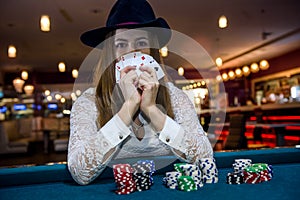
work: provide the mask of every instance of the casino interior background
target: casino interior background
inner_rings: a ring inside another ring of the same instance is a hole
[[[296,0],[254,0],[250,1],[230,0],[207,0],[203,1],[189,0],[184,1],[176,0],[169,1],[149,0],[157,15],[165,18],[173,29],[190,37],[204,48],[212,65],[198,66],[188,61],[186,57],[197,58],[197,53],[182,44],[176,47],[187,49],[183,56],[179,56],[169,49],[168,56],[163,55],[163,48],[161,52],[165,64],[171,67],[170,76],[178,87],[184,90],[194,104],[200,122],[207,133],[215,151],[224,151],[228,150],[270,148],[281,146],[293,146],[300,143],[300,14],[299,10],[300,2]],[[93,0],[68,0],[60,1],[46,0],[42,1],[32,0],[23,1],[11,0],[2,0],[0,8],[0,133],[0,166],[31,164],[41,164],[49,162],[65,162],[69,131],[69,115],[72,104],[83,91],[73,89],[81,64],[92,49],[81,44],[79,37],[84,31],[105,25],[106,17],[114,0],[101,1]],[[51,23],[50,31],[40,31],[40,20],[42,15],[48,15]],[[220,28],[218,24],[220,16],[225,16],[228,23],[227,27]]]

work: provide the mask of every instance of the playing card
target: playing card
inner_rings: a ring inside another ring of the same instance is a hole
[[[116,68],[116,82],[118,83],[120,79],[120,71],[126,67],[127,66],[136,66],[136,71],[138,75],[139,76],[142,72],[138,69],[142,66],[146,66],[154,68],[156,72],[158,80],[159,80],[164,77],[164,76],[165,75],[161,67],[153,57],[147,54],[144,54],[140,52],[133,52],[128,54],[127,54],[120,57],[119,61],[117,62],[115,66]]]

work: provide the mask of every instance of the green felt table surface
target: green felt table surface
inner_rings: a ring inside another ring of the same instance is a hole
[[[162,185],[162,180],[164,172],[161,171],[154,175],[154,184],[149,191],[135,192],[128,195],[118,195],[114,193],[116,186],[113,179],[109,173],[110,169],[106,171],[107,176],[103,176],[91,184],[86,186],[80,186],[71,179],[65,165],[40,166],[5,169],[0,169],[0,199],[6,199],[10,200],[17,199],[28,199],[32,200],[37,199],[73,199],[142,199],[144,200],[149,199],[153,200],[164,199],[186,199],[184,200],[193,199],[220,199],[224,200],[235,199],[251,200],[256,199],[300,199],[300,156],[300,149],[277,149],[277,150],[249,152],[227,152],[220,155],[216,154],[215,157],[217,161],[219,172],[219,182],[215,184],[206,184],[199,191],[187,192],[169,189]],[[230,185],[226,183],[226,177],[227,173],[232,171],[231,164],[235,158],[250,158],[255,162],[265,162],[273,165],[274,171],[274,176],[271,181],[257,184],[252,184]],[[171,170],[169,167],[166,171]]]

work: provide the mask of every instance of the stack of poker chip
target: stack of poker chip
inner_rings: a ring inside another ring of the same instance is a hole
[[[200,169],[202,173],[202,182],[205,183],[217,183],[218,181],[218,170],[216,165],[215,160],[214,158],[203,158],[198,161]]]
[[[115,192],[120,195],[123,194],[129,194],[135,191],[136,189],[136,185],[132,177],[133,169],[129,164],[115,164],[117,165],[113,165],[113,171],[116,184],[118,189]]]
[[[195,191],[197,190],[197,186],[194,180],[191,176],[180,176],[178,179],[178,189],[182,191],[190,192],[191,191]]]
[[[166,171],[166,175],[163,179],[163,184],[165,184],[168,188],[172,189],[176,189],[184,191],[194,191],[204,186],[204,183],[217,183],[218,181],[218,170],[215,163],[215,159],[213,158],[204,158],[199,160],[200,161],[196,164],[180,163],[175,163],[174,166],[175,171],[167,172]]]
[[[234,172],[239,173],[243,171],[246,167],[251,166],[252,162],[252,160],[250,159],[235,159],[235,161],[232,165]]]
[[[237,159],[236,158],[235,163],[232,164],[233,168],[233,172],[232,173],[228,173],[227,176],[226,180],[228,184],[240,184],[244,183],[255,184],[260,183],[265,181],[269,181],[272,179],[273,175],[273,170],[272,166],[265,163],[258,163],[252,164],[252,161],[249,159]]]
[[[179,172],[182,173],[183,176],[191,176],[194,181],[197,187],[199,188],[203,187],[202,178],[202,173],[198,166],[193,164],[183,163],[178,163],[174,164],[174,169]]]
[[[136,163],[132,165],[133,169],[133,179],[135,182],[137,191],[142,191],[150,189],[150,188],[153,184],[153,179],[152,175],[154,174],[155,170],[155,165],[153,161],[149,160],[141,160]]]
[[[271,180],[273,176],[273,170],[272,166],[265,163],[255,163],[250,166],[246,167],[243,172],[244,178],[244,182],[247,183],[251,184],[255,184]]]
[[[178,178],[183,175],[180,172],[176,171],[172,171],[170,172],[166,172],[166,176],[163,179],[163,184],[167,186],[168,188],[173,189],[177,189],[178,187]]]
[[[130,164],[117,164],[113,165],[113,170],[115,181],[117,186],[117,190],[115,192],[120,195],[125,194],[129,194],[135,191],[141,191],[150,189],[151,185],[153,185],[153,178],[152,176],[155,171],[155,166],[154,161],[150,160],[141,160],[131,166]]]
[[[226,182],[229,184],[240,184],[244,183],[243,173],[239,172],[232,172],[227,174]]]

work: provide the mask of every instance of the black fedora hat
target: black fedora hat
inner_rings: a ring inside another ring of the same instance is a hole
[[[146,0],[118,0],[111,9],[110,13],[106,22],[106,26],[90,30],[82,34],[80,38],[83,43],[89,46],[94,47],[103,48],[99,44],[104,41],[107,34],[112,31],[118,29],[122,28],[126,28],[133,29],[131,28],[151,27],[155,27],[154,31],[158,37],[160,48],[167,44],[171,36],[171,31],[169,26],[167,22],[162,18],[156,18],[151,6]]]

